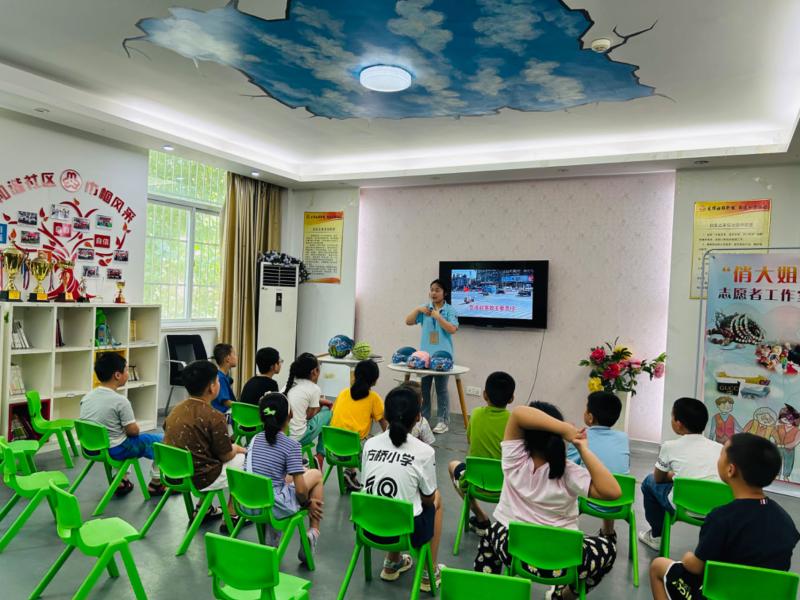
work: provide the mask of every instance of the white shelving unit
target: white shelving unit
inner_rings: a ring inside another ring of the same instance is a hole
[[[42,399],[44,415],[50,418],[79,418],[81,398],[98,384],[92,368],[97,355],[104,352],[118,352],[126,358],[129,365],[135,365],[139,381],[131,381],[119,392],[130,399],[136,418],[143,430],[152,429],[156,425],[159,371],[158,342],[160,338],[161,306],[152,305],[2,302],[0,306],[0,381],[8,383],[12,364],[20,366],[26,390],[38,390]],[[0,434],[12,439],[12,425],[15,413],[28,417],[25,395],[10,395],[10,383],[0,386]],[[96,347],[95,342],[95,323],[98,309],[104,310],[113,338],[119,345]],[[13,322],[20,322],[31,347],[26,349],[12,349],[12,326]],[[63,346],[56,346],[56,323],[60,328]]]

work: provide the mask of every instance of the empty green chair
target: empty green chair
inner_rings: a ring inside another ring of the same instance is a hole
[[[0,449],[3,454],[3,478],[5,485],[15,493],[0,511],[0,523],[21,499],[28,499],[29,503],[19,515],[0,539],[0,551],[1,553],[21,529],[44,498],[51,502],[51,483],[60,488],[66,488],[70,485],[67,477],[59,471],[40,471],[25,475],[19,474],[13,452],[6,442],[1,442]]]
[[[224,519],[229,531],[234,529],[228,512],[227,505],[222,489],[205,492],[198,490],[192,481],[194,470],[191,453],[186,450],[174,447],[161,443],[154,443],[155,462],[159,469],[162,483],[166,486],[167,490],[143,526],[140,537],[144,538],[172,493],[178,493],[183,496],[185,507],[191,524],[176,553],[176,557],[184,554],[201,524],[215,496],[219,499]],[[193,500],[194,495],[200,500],[200,507],[195,511]]]
[[[0,443],[6,443],[11,449],[17,464],[18,472],[25,474],[30,474],[36,472],[37,470],[34,460],[35,455],[39,448],[39,442],[36,440],[17,440],[7,441],[4,436],[0,436]],[[0,466],[4,459],[0,451]]]
[[[119,517],[96,519],[84,523],[81,517],[79,504],[75,496],[53,485],[52,490],[55,506],[58,534],[67,546],[48,571],[31,595],[29,600],[38,599],[75,549],[79,550],[84,555],[98,559],[86,578],[73,596],[73,600],[82,600],[88,597],[91,591],[105,568],[111,578],[119,578],[119,570],[114,558],[115,554],[119,553],[128,575],[136,600],[146,600],[147,596],[145,592],[129,547],[129,543],[138,539],[138,530]]]
[[[793,600],[797,598],[798,585],[800,576],[796,573],[709,561],[705,565],[703,588],[703,596],[709,600],[751,600],[755,598],[762,598],[772,600]]]
[[[328,467],[323,480],[324,485],[334,467],[336,468],[340,495],[344,495],[346,490],[343,472],[344,468],[361,469],[361,442],[359,433],[325,425],[322,429],[323,444],[325,449],[325,458],[328,463]]]
[[[234,508],[240,518],[230,536],[236,538],[246,520],[255,523],[260,543],[265,544],[265,530],[268,525],[277,531],[282,532],[282,538],[277,550],[279,561],[282,560],[294,532],[298,532],[305,555],[308,568],[313,571],[315,567],[314,561],[307,535],[305,519],[308,515],[308,510],[301,510],[289,517],[278,519],[273,515],[274,497],[272,480],[262,475],[229,468],[227,472],[229,491],[234,500]],[[256,510],[259,514],[251,514]]]
[[[572,585],[577,589],[580,599],[584,600],[586,596],[585,581],[579,577],[578,570],[583,560],[583,533],[579,531],[527,523],[511,522],[509,526],[508,541],[508,552],[512,560],[508,570],[509,575],[522,577],[538,583],[550,585]],[[553,571],[564,571],[560,577],[541,577],[532,574],[522,566],[523,562],[538,569]]]
[[[635,513],[633,506],[635,499],[636,481],[634,476],[613,474],[620,486],[622,493],[618,500],[604,500],[579,497],[579,507],[580,513],[603,519],[627,521],[629,530],[629,559],[632,564],[634,586],[639,587],[638,545]]]
[[[371,548],[389,552],[409,552],[416,562],[414,579],[412,585],[411,600],[416,600],[419,596],[423,572],[426,568],[431,585],[431,595],[436,596],[436,584],[434,567],[429,542],[416,549],[411,546],[411,535],[414,530],[413,504],[407,501],[372,495],[361,492],[351,494],[351,519],[355,526],[355,546],[337,600],[343,600],[362,550],[364,554],[364,572],[366,581],[371,581],[372,575]],[[367,533],[385,539],[379,542],[366,535]]]
[[[263,424],[260,417],[258,405],[240,402],[231,402],[231,416],[234,439],[240,445],[243,441],[245,446],[249,445],[250,440],[258,433],[263,431]]]
[[[440,588],[442,600],[464,600],[470,598],[502,598],[502,600],[531,600],[531,582],[528,580],[500,575],[446,568],[441,571],[441,584]]]
[[[458,555],[462,533],[467,530],[470,510],[470,503],[472,499],[486,502],[495,503],[499,502],[500,493],[502,489],[504,478],[500,459],[467,456],[466,461],[466,467],[462,479],[466,484],[460,519],[453,550],[453,555]]]
[[[665,513],[661,544],[660,556],[669,557],[671,526],[678,521],[701,527],[705,518],[714,508],[733,502],[733,495],[730,487],[723,483],[715,481],[691,479],[687,478],[674,478],[673,483],[673,505],[675,509],[674,514]]]
[[[74,465],[66,446],[65,435],[74,456],[78,457],[78,451],[72,433],[74,421],[70,419],[46,420],[42,414],[39,391],[31,390],[26,393],[27,404],[32,426],[35,432],[40,435],[39,446],[43,446],[52,435],[56,436],[66,467],[71,469]]]
[[[311,582],[294,576],[279,572],[280,559],[275,548],[210,533],[206,533],[205,538],[206,552],[208,567],[213,579],[213,590],[214,598],[224,600],[308,600]]]
[[[75,420],[75,428],[81,448],[81,453],[88,462],[69,490],[71,494],[75,492],[90,470],[96,463],[103,465],[106,477],[109,485],[93,514],[95,516],[101,515],[122,481],[130,466],[134,468],[144,499],[149,501],[150,495],[137,458],[131,458],[120,461],[113,459],[108,452],[110,444],[107,428],[91,421]],[[112,475],[115,468],[117,475]]]

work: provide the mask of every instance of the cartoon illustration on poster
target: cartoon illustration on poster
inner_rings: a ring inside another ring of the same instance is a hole
[[[800,443],[800,285],[798,281],[800,254],[734,254],[720,253],[710,255],[709,281],[705,333],[705,363],[703,389],[704,399],[709,411],[708,437],[723,443],[735,433],[746,432],[770,439],[780,450],[783,462],[778,479],[800,485],[800,464],[795,465],[795,452]]]

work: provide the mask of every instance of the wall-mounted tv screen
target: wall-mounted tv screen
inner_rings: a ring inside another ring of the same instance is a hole
[[[457,312],[460,323],[470,325],[504,327],[521,327],[545,329],[547,324],[548,261],[440,261],[439,278],[451,287],[446,299]]]

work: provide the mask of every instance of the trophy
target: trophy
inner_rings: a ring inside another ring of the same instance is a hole
[[[74,296],[68,289],[72,279],[72,270],[74,267],[74,262],[66,259],[61,259],[56,264],[60,271],[59,276],[61,280],[62,292],[57,296],[56,300],[62,302],[74,302],[75,300]]]
[[[18,271],[20,271],[24,263],[25,257],[24,253],[13,246],[9,246],[2,251],[2,265],[7,274],[7,288],[0,293],[0,300],[17,301],[21,301],[21,296],[20,292],[15,285],[15,278]]]
[[[37,285],[35,289],[29,296],[28,300],[38,302],[48,302],[48,294],[42,284],[45,279],[52,270],[53,264],[44,251],[39,251],[36,257],[28,261],[28,266],[33,276],[37,281]]]
[[[116,282],[117,291],[117,295],[114,300],[114,303],[122,304],[127,303],[123,295],[123,290],[125,286],[125,282],[121,280]]]

